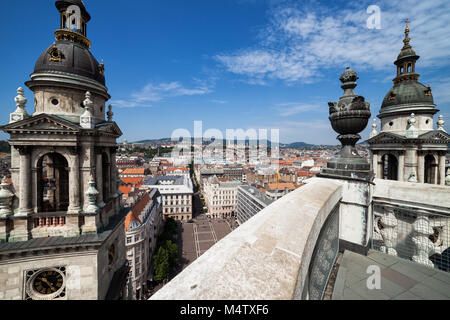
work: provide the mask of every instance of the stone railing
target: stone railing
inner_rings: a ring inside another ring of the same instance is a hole
[[[430,267],[435,267],[445,271],[450,271],[450,187],[435,185],[393,181],[376,179],[373,197],[374,229],[372,247],[391,255],[402,257]]]
[[[337,245],[339,230],[339,205],[342,197],[343,183],[338,180],[315,178],[306,185],[275,202],[242,225],[207,251],[153,296],[150,300],[286,300],[308,298],[313,299],[322,297],[338,249]]]

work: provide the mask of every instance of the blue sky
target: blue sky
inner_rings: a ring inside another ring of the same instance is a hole
[[[116,0],[107,1],[84,0],[92,19],[88,26],[88,37],[93,42],[92,51],[98,60],[105,59],[107,83],[116,120],[124,133],[122,140],[135,141],[148,138],[170,137],[175,129],[184,128],[193,133],[195,120],[202,120],[204,129],[217,128],[225,133],[226,129],[280,129],[280,140],[284,143],[298,141],[321,144],[335,144],[337,134],[333,132],[328,120],[328,101],[337,101],[342,94],[338,77],[349,66],[356,70],[360,78],[356,92],[371,102],[373,119],[378,113],[382,100],[391,87],[395,72],[393,63],[403,45],[404,19],[410,19],[412,45],[420,56],[416,69],[421,75],[421,82],[432,86],[435,102],[446,120],[446,128],[450,133],[450,38],[448,34],[448,18],[450,14],[449,0],[361,1],[354,5],[346,1],[231,0],[138,0],[134,1]],[[52,0],[26,0],[19,2],[9,1],[0,13],[2,46],[1,54],[0,99],[2,104],[1,123],[7,123],[9,115],[15,109],[14,100],[16,89],[27,81],[39,56],[54,40],[53,32],[59,25],[58,13]],[[369,15],[366,11],[371,4],[381,8],[381,29],[367,29]],[[31,91],[26,90],[29,112],[33,111]],[[368,139],[371,122],[362,135]],[[7,135],[1,134],[0,139],[7,139]]]

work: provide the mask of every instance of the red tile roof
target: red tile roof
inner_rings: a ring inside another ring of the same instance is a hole
[[[125,175],[145,175],[145,168],[127,168],[120,174]]]
[[[136,185],[137,184],[141,184],[144,180],[144,178],[142,177],[136,177],[132,178],[128,177],[124,178],[124,177],[120,179],[126,184],[132,184]]]
[[[138,221],[140,225],[142,222],[139,218],[139,216],[142,211],[149,202],[151,200],[149,194],[146,192],[144,196],[137,202],[135,206],[131,209],[126,217],[125,222],[125,230],[128,231],[130,227],[130,223],[136,221]]]

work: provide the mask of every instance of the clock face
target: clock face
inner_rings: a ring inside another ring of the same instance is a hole
[[[40,273],[35,277],[32,286],[35,291],[40,294],[44,295],[48,295],[53,294],[59,291],[62,287],[64,282],[63,275],[55,270],[48,270]]]

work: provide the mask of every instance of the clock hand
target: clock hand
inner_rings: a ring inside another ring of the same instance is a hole
[[[47,284],[50,288],[50,289],[55,290],[55,289],[49,281],[45,278],[43,278],[42,281]]]

